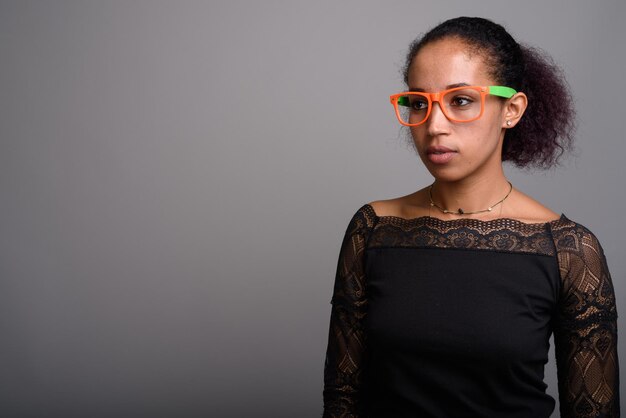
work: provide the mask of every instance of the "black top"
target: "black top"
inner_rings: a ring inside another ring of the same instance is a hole
[[[341,246],[331,303],[330,327],[324,370],[324,417],[514,417],[535,418],[550,417],[556,401],[545,392],[544,366],[548,360],[550,334],[554,332],[561,417],[619,417],[619,386],[615,295],[603,250],[593,233],[564,215],[551,222],[529,224],[507,218],[485,221],[470,219],[442,220],[427,216],[409,219],[392,216],[377,216],[370,204],[360,207],[350,221]]]

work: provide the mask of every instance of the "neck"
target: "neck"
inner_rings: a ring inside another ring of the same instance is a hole
[[[495,204],[507,195],[511,187],[503,173],[499,175],[486,177],[478,179],[466,179],[450,182],[439,180],[435,180],[432,186],[432,200],[440,207],[448,210],[457,211],[460,207],[465,213],[485,210],[489,207]],[[466,217],[470,215],[447,214],[447,216],[461,216]],[[493,209],[500,211],[503,202]],[[477,215],[485,215],[486,213]]]

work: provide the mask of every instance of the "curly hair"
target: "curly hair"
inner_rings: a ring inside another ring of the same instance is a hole
[[[487,19],[476,17],[459,17],[445,21],[411,43],[403,71],[404,81],[408,84],[408,72],[414,57],[426,44],[446,38],[455,38],[464,42],[472,51],[478,53],[482,56],[490,74],[498,84],[508,86],[526,94],[528,98],[528,106],[524,115],[515,127],[506,130],[502,151],[502,161],[508,161],[521,168],[536,167],[546,169],[558,164],[563,153],[572,149],[576,125],[575,121],[576,117],[572,96],[562,71],[546,53],[539,49],[517,43],[504,27]]]

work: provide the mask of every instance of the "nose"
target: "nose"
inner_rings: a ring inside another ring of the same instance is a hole
[[[449,126],[449,122],[447,118],[443,112],[441,108],[441,104],[437,101],[432,103],[431,112],[426,122],[428,133],[431,135],[435,135],[447,132]]]

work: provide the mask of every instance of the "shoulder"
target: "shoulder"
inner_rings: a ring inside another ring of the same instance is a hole
[[[403,218],[413,218],[430,214],[429,213],[429,206],[425,203],[428,202],[427,193],[427,187],[426,187],[413,193],[394,198],[372,201],[368,204],[373,210],[376,216],[382,217],[385,216],[393,216]]]
[[[569,218],[563,215],[560,219],[551,223],[551,230],[557,251],[583,254],[588,250],[592,250],[597,253],[602,253],[602,248],[599,239],[591,230],[584,225]]]
[[[394,216],[404,218],[410,218],[419,216],[423,213],[428,214],[428,210],[417,207],[412,203],[415,199],[412,199],[418,192],[408,195],[390,199],[375,200],[363,204],[357,209],[353,213],[348,226],[348,233],[362,232],[366,232],[374,226],[377,222],[379,217]]]
[[[397,198],[395,199],[377,200],[369,202],[367,205],[370,206],[375,213],[377,217],[388,216],[401,216],[402,210]]]
[[[526,223],[542,223],[551,222],[559,219],[561,215],[540,202],[516,188],[515,188],[508,205],[506,206],[508,214],[506,216],[520,221]]]
[[[353,212],[349,221],[346,232],[348,234],[353,234],[358,233],[362,234],[365,233],[374,226],[377,217],[375,212],[372,206],[368,203],[364,203],[357,209]]]
[[[573,289],[586,294],[590,293],[608,294],[612,292],[612,283],[605,253],[598,237],[587,227],[564,216],[558,221],[551,223],[551,230],[556,250],[560,273],[564,284],[564,290],[567,292]]]
[[[368,205],[374,212],[375,216],[393,216],[407,219],[430,215],[430,209],[428,191],[428,187],[424,187],[416,192],[395,198],[371,201]],[[524,223],[530,224],[551,222],[559,219],[561,215],[529,196],[514,188],[514,193],[510,196],[499,217],[514,219]]]

